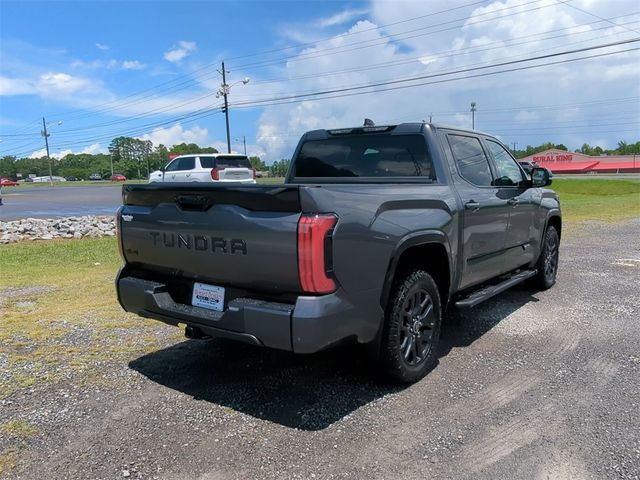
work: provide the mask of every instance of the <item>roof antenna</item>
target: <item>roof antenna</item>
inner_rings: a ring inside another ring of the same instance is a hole
[[[364,127],[371,127],[375,126],[375,124],[371,119],[367,118],[365,118],[364,121]]]

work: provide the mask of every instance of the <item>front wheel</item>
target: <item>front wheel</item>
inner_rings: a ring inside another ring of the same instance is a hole
[[[416,382],[434,368],[437,362],[437,348],[440,336],[441,318],[441,304],[438,289],[433,279],[425,270],[414,270],[403,276],[396,283],[391,295],[389,305],[386,312],[380,354],[380,362],[386,374],[393,380],[404,383]]]
[[[559,245],[560,241],[558,233],[554,226],[549,225],[544,236],[540,256],[536,264],[537,274],[531,278],[533,286],[543,290],[551,288],[556,282],[559,258]]]

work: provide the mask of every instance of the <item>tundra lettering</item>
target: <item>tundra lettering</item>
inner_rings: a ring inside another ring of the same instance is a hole
[[[247,246],[245,240],[233,238],[228,240],[221,237],[209,237],[202,235],[194,235],[178,233],[171,233],[152,231],[148,232],[153,240],[153,246],[159,246],[169,248],[181,248],[189,250],[193,249],[197,251],[206,251],[210,248],[213,253],[219,252],[225,254],[238,254],[247,255]]]

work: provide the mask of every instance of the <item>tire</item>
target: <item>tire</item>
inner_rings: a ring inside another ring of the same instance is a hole
[[[560,239],[557,231],[554,226],[548,225],[544,236],[540,255],[535,266],[537,273],[531,280],[531,285],[540,290],[546,290],[550,288],[556,283],[559,255],[559,247]]]
[[[441,326],[441,303],[437,286],[433,279],[426,271],[414,270],[399,278],[392,291],[385,316],[385,321],[382,333],[380,353],[380,364],[388,378],[396,382],[411,383],[418,381],[437,365],[437,350]]]

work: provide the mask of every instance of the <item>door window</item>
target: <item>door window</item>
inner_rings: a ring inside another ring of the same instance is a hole
[[[481,144],[478,138],[459,135],[449,134],[448,139],[460,174],[464,179],[473,184],[479,186],[492,186],[492,176],[489,164]]]
[[[167,165],[165,169],[165,171],[169,172],[173,171],[177,171],[179,168],[180,160],[182,159],[175,159]]]
[[[518,186],[524,179],[522,171],[516,162],[506,150],[503,146],[492,140],[487,140],[487,144],[493,158],[496,169],[497,177],[494,183],[497,186]]]
[[[179,159],[180,163],[178,169],[178,170],[182,171],[189,170],[193,170],[195,167],[195,157],[186,157]]]

